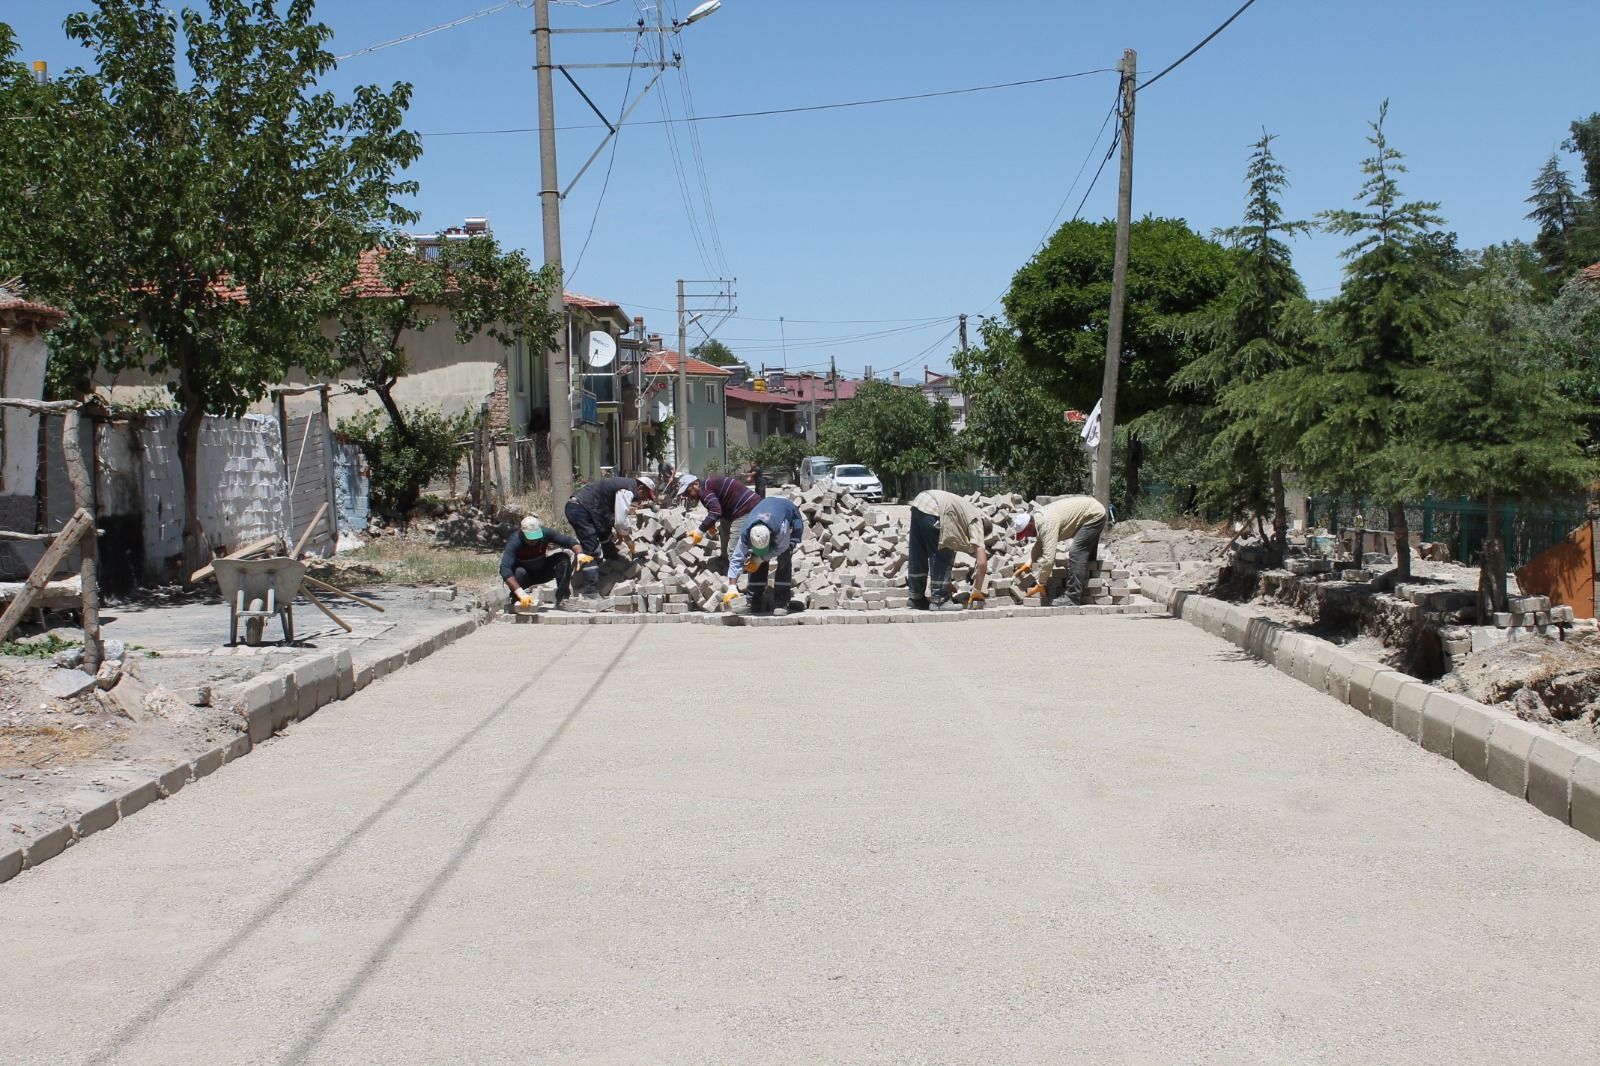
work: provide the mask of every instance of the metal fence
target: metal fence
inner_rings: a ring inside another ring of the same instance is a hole
[[[1505,544],[1508,569],[1515,569],[1563,540],[1587,520],[1583,500],[1552,500],[1536,503],[1496,503],[1496,523]],[[1408,527],[1425,541],[1447,543],[1455,560],[1472,565],[1478,561],[1487,527],[1488,508],[1485,503],[1464,497],[1446,498],[1429,496],[1420,501],[1406,503]],[[1308,521],[1311,526],[1325,526],[1333,531],[1352,524],[1359,513],[1368,528],[1387,528],[1390,524],[1388,505],[1324,497],[1308,499]]]

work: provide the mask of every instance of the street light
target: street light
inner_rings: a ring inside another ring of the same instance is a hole
[[[684,21],[682,25],[687,26],[716,12],[721,6],[723,0],[708,0],[695,8]]]

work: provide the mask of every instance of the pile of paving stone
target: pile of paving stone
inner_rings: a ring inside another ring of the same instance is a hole
[[[803,491],[787,487],[778,491],[798,504],[805,522],[805,533],[794,560],[792,597],[799,607],[810,610],[874,611],[908,606],[907,571],[910,556],[907,524],[839,489],[818,487]],[[602,566],[601,588],[616,613],[678,614],[725,611],[726,561],[714,536],[695,544],[687,536],[704,520],[704,511],[671,507],[639,511],[630,555]],[[1011,533],[1010,516],[1028,504],[1022,496],[968,496],[990,523],[985,545],[990,555],[987,603],[1007,606],[1038,605],[1039,599],[1027,595],[1036,582],[1030,574],[1012,577],[1018,565],[1029,560],[1030,543],[1018,543]],[[1083,602],[1102,605],[1126,604],[1136,595],[1130,572],[1104,560],[1092,565]],[[963,603],[975,569],[975,561],[960,555],[951,575]],[[1053,596],[1061,595],[1065,584],[1067,544],[1061,544],[1049,586]],[[537,599],[548,604],[553,590],[539,587]]]

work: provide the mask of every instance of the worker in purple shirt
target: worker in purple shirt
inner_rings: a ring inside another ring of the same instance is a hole
[[[683,474],[678,479],[680,498],[684,499],[686,510],[696,501],[703,503],[707,513],[697,530],[690,533],[688,538],[696,545],[712,530],[720,527],[721,556],[728,559],[730,543],[736,543],[748,515],[763,499],[739,478],[722,475],[710,476],[703,480],[692,474]]]

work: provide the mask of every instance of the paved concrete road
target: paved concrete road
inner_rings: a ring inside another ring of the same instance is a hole
[[[1159,618],[1061,618],[944,625],[727,629],[694,626],[492,627],[322,713],[227,769],[0,888],[0,998],[5,1062],[237,1063],[1365,1062],[1386,1063],[1593,1062],[1600,1053],[1600,846],[1182,622]],[[794,685],[763,681],[779,665]]]

